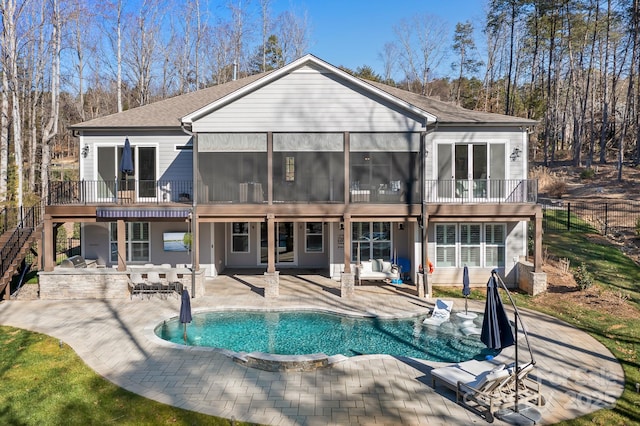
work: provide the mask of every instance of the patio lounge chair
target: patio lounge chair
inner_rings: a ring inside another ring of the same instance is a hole
[[[428,325],[434,325],[438,326],[445,322],[449,320],[451,312],[453,305],[453,301],[449,301],[445,300],[437,299],[433,310],[431,316],[423,321],[423,324]]]
[[[456,402],[468,408],[485,419],[489,422],[493,422],[493,413],[498,407],[513,404],[515,400],[516,376],[513,366],[507,368],[502,364],[497,365],[491,361],[476,361],[472,360],[454,365],[435,369],[431,371],[432,383],[434,389],[437,381],[456,391]],[[533,364],[529,363],[520,369],[518,376],[519,390],[518,388],[519,403],[532,403],[540,406],[544,405],[546,401],[540,393],[540,383],[529,378],[529,374],[533,369]]]
[[[435,389],[436,380],[456,391],[456,402],[469,408],[489,422],[493,422],[493,412],[498,405],[504,403],[507,395],[510,399],[511,389],[510,384],[515,376],[511,370],[506,368],[503,364],[497,366],[493,365],[487,365],[487,370],[474,374],[459,365],[438,368],[431,371],[432,384]],[[504,389],[508,391],[503,393]]]

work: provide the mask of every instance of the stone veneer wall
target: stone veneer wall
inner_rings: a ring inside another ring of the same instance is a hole
[[[534,296],[544,292],[547,290],[547,274],[543,272],[535,273],[533,263],[522,260],[521,259],[516,265],[518,288],[527,292],[527,294]]]
[[[129,298],[130,294],[128,286],[129,278],[128,272],[121,272],[114,269],[102,268],[97,269],[91,268],[68,269],[58,268],[52,272],[46,272],[42,271],[38,273],[40,299],[122,299]],[[204,296],[204,270],[199,270],[195,277],[196,297]],[[192,293],[192,284],[190,274],[183,274],[181,281],[190,294]]]

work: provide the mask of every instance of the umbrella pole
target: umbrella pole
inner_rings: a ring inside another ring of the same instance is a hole
[[[521,325],[530,354],[531,360],[531,364],[535,364],[532,350],[528,338],[527,332],[517,307],[506,286],[495,269],[491,273],[506,293],[510,302],[514,309],[515,341],[515,371],[516,377],[515,406],[511,409],[508,408],[498,411],[497,417],[506,422],[519,425],[535,424],[540,420],[541,415],[535,408],[526,406],[521,408],[519,405],[519,389],[520,385],[519,374],[521,370],[519,365],[518,342],[518,322]]]

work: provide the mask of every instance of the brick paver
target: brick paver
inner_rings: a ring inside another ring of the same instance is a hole
[[[455,402],[455,393],[442,387],[431,388],[430,370],[445,364],[375,355],[353,357],[325,369],[301,373],[266,372],[245,367],[222,353],[210,349],[177,347],[157,338],[152,331],[162,320],[179,315],[179,299],[141,299],[133,300],[45,300],[4,302],[0,304],[0,323],[44,333],[55,337],[74,348],[90,367],[119,386],[160,402],[221,417],[264,424],[283,425],[372,424],[379,425],[461,425],[486,423],[483,419]],[[535,376],[541,380],[547,404],[540,408],[543,423],[548,424],[582,415],[613,404],[622,393],[624,381],[623,369],[606,348],[590,336],[556,319],[540,314],[522,311],[537,362]],[[357,286],[353,299],[338,298],[339,283],[313,273],[281,277],[280,298],[267,300],[260,294],[261,276],[238,272],[213,279],[206,283],[206,295],[192,300],[193,310],[248,308],[259,309],[291,308],[313,308],[391,316],[404,316],[427,312],[434,300],[418,299],[407,286],[379,285]],[[484,309],[483,303],[469,301],[470,310],[480,312]],[[513,360],[513,347],[499,355],[506,361]],[[464,301],[454,302],[454,309],[464,307]]]

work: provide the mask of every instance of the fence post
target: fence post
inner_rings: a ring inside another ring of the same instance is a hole
[[[570,228],[570,221],[571,213],[571,202],[567,203],[567,229],[569,232]]]
[[[606,236],[608,232],[608,203],[605,203],[605,218],[604,223],[605,221],[604,230],[604,236]]]

